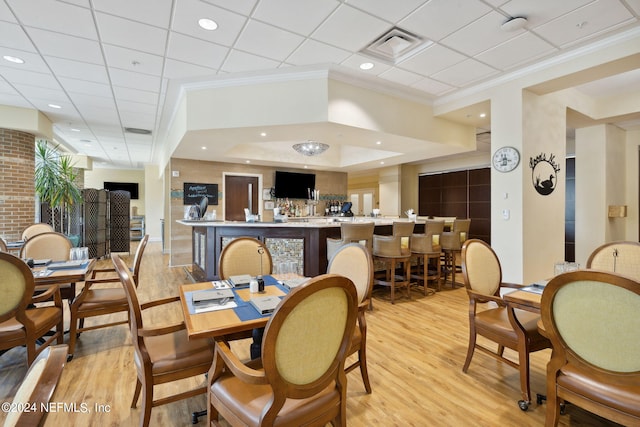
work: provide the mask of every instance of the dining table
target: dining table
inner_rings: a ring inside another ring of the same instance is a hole
[[[41,290],[53,284],[60,285],[60,289],[61,297],[68,300],[69,304],[71,304],[76,295],[76,283],[84,281],[95,267],[96,263],[96,259],[89,259],[77,266],[75,263],[53,263],[43,266],[35,266],[31,269],[34,275],[35,291]]]

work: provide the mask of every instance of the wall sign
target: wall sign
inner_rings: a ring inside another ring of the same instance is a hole
[[[190,205],[198,203],[203,196],[207,196],[209,205],[218,205],[218,184],[192,183],[184,183],[183,202],[184,205]]]
[[[540,155],[530,158],[530,167],[532,170],[532,184],[537,192],[542,195],[548,195],[552,193],[556,187],[557,183],[557,174],[560,170],[560,166],[554,161],[555,155],[551,153],[547,159],[547,154],[541,153]]]

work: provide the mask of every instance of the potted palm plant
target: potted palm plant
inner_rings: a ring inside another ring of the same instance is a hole
[[[70,236],[70,226],[69,213],[72,206],[81,200],[81,192],[75,182],[77,175],[69,156],[60,155],[56,147],[52,147],[44,141],[38,141],[36,145],[35,166],[35,190],[42,202],[47,202],[53,211],[58,207],[61,211],[60,224],[56,224],[56,215],[52,215],[53,228],[65,233],[77,246],[79,236]],[[64,231],[64,220],[67,216],[66,229]]]

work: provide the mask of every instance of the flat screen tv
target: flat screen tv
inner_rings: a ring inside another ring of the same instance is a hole
[[[139,199],[139,192],[138,183],[124,182],[104,182],[104,189],[110,191],[129,191],[131,200],[135,200]]]
[[[315,174],[299,173],[292,172],[276,171],[275,174],[275,198],[282,198],[305,199],[310,198],[310,192],[315,189]]]

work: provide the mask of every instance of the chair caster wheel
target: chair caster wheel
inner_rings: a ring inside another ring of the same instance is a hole
[[[536,402],[539,406],[540,405],[545,401],[546,401],[546,397],[545,395],[537,394],[536,397]]]
[[[529,402],[527,401],[521,400],[517,402],[519,406],[522,411],[527,411],[529,407]]]
[[[560,413],[561,415],[565,415],[566,413],[566,404],[564,403],[560,403]]]

